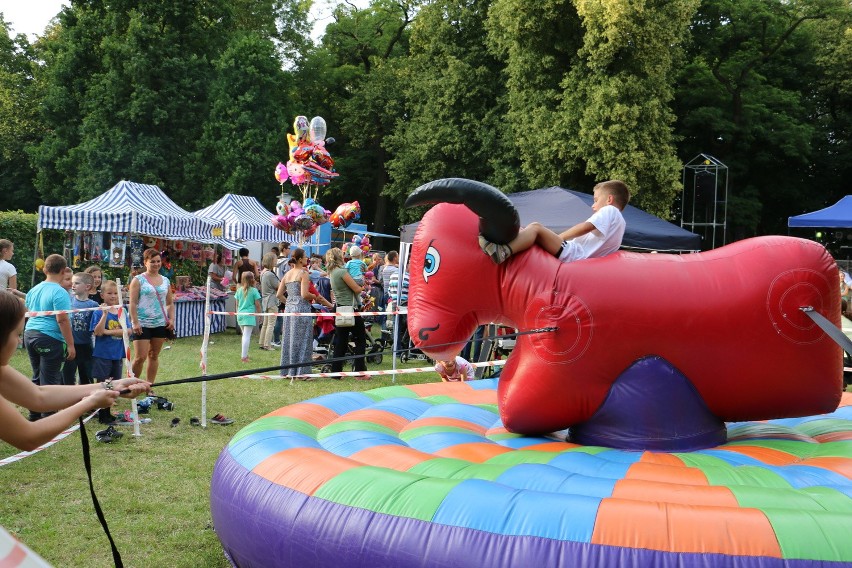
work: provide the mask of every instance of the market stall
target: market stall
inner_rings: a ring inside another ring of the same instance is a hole
[[[271,221],[274,216],[272,212],[265,209],[256,197],[232,194],[226,194],[213,204],[193,213],[201,218],[209,218],[222,220],[224,224],[224,238],[238,241],[271,242],[276,243],[286,241],[294,244],[298,241],[294,236],[274,226]]]
[[[212,245],[218,245],[229,250],[237,250],[241,244],[224,238],[224,220],[197,215],[180,208],[158,186],[122,181],[103,194],[87,202],[68,206],[39,206],[37,230],[57,229],[66,231],[66,254],[75,265],[107,263],[112,267],[139,266],[143,248],[152,247],[162,250],[172,249],[176,255],[179,251],[203,268],[212,255]],[[204,320],[204,289],[196,288],[189,291],[182,289],[175,292],[176,320],[176,333],[178,337],[203,334]],[[223,331],[225,326],[224,317],[215,317],[211,323],[211,332]],[[211,307],[215,310],[224,310],[226,299],[211,297]]]

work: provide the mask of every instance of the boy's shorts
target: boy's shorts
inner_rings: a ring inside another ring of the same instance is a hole
[[[109,378],[112,378],[117,380],[123,378],[123,359],[114,360],[95,357],[92,358],[92,377],[99,382],[101,382]]]

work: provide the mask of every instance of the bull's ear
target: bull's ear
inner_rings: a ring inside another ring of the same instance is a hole
[[[445,202],[465,205],[480,217],[480,233],[489,241],[500,244],[508,243],[518,234],[520,225],[518,211],[505,194],[492,186],[481,182],[460,178],[445,178],[426,183],[412,192],[404,204],[408,207]]]

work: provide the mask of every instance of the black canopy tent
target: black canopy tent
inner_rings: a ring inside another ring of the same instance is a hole
[[[521,226],[536,220],[556,232],[561,232],[589,218],[593,213],[591,207],[593,199],[592,195],[559,187],[551,187],[530,191],[506,195],[519,211]],[[671,252],[692,252],[701,250],[701,237],[680,227],[628,204],[623,213],[626,223],[626,228],[622,248]],[[412,242],[418,222],[402,226],[401,236],[402,242]]]

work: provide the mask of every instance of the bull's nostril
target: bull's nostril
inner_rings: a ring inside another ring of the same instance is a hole
[[[438,330],[440,326],[440,323],[434,327],[430,328],[421,328],[418,332],[418,338],[422,341],[428,341],[429,337],[429,333]]]

